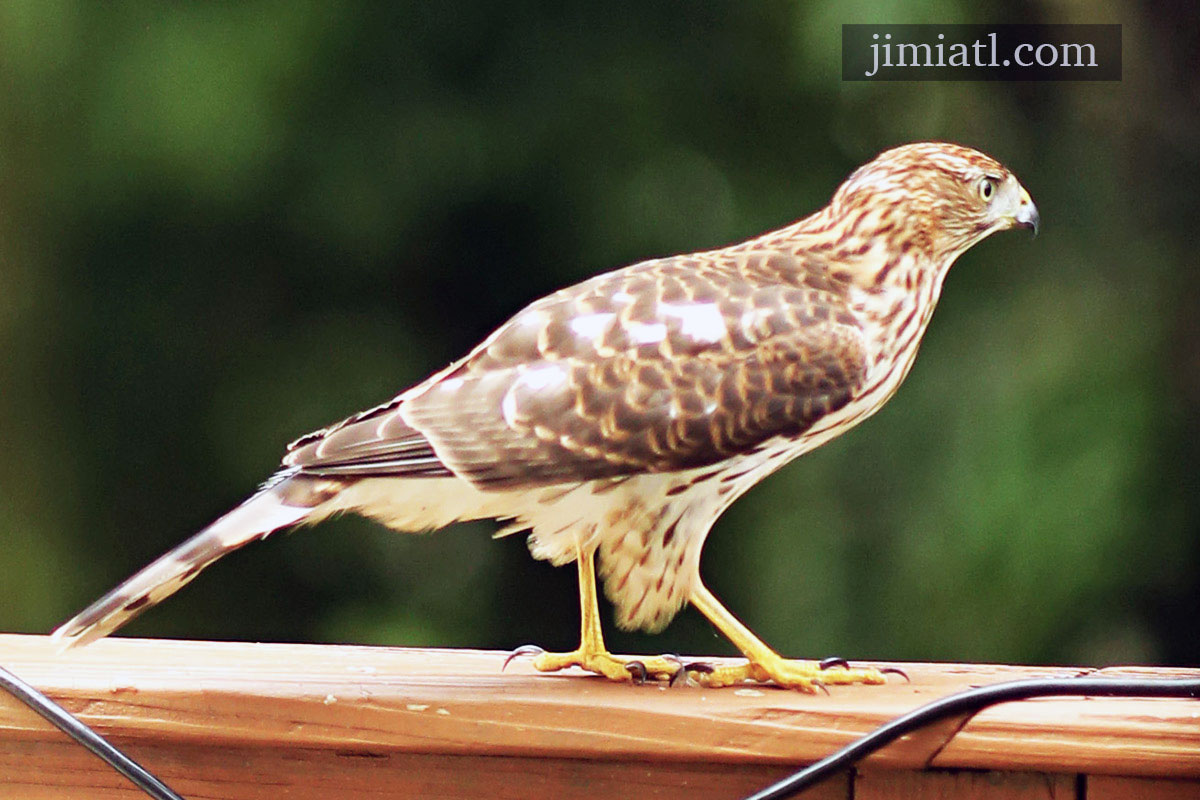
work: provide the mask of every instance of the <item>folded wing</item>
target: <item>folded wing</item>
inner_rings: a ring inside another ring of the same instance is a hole
[[[598,277],[538,301],[518,314],[463,360],[390,403],[296,442],[284,462],[309,474],[336,476],[460,476],[483,488],[534,486],[705,466],[748,451],[773,438],[795,436],[851,400],[863,381],[866,365],[859,325],[847,306],[844,287],[831,280],[820,265],[776,253],[746,253],[721,259],[690,256],[647,262]]]

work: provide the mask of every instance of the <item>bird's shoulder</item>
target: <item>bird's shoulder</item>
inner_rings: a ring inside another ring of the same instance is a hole
[[[602,359],[622,354],[653,360],[707,355],[745,353],[773,333],[828,325],[856,329],[862,327],[850,304],[850,278],[817,254],[793,254],[781,250],[734,248],[644,261],[594,277],[552,293],[525,307],[486,339],[453,369],[433,378],[438,380],[547,360]]]

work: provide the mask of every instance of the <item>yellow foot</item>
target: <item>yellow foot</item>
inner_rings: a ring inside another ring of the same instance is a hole
[[[750,661],[737,666],[713,668],[710,672],[703,672],[693,669],[689,674],[704,686],[719,687],[739,684],[749,680],[763,683],[772,682],[782,687],[814,692],[831,685],[858,684],[885,684],[887,673],[908,677],[898,669],[851,668],[843,659],[829,659],[820,662],[814,661],[788,660],[777,656],[756,662]]]
[[[518,656],[533,655],[532,667],[542,672],[554,672],[569,667],[576,666],[615,681],[628,681],[643,682],[648,679],[671,681],[680,674],[684,666],[680,660],[670,656],[648,657],[631,657],[617,656],[605,651],[587,651],[580,649],[565,653],[552,653],[534,645],[526,645],[513,651],[505,661],[504,666]]]

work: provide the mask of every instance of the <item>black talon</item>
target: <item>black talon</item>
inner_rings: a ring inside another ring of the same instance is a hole
[[[849,669],[850,666],[848,661],[844,658],[834,656],[823,659],[818,662],[819,669],[824,670],[839,667]]]
[[[535,656],[546,652],[543,648],[532,644],[528,644],[519,647],[510,652],[501,668],[502,673],[513,659],[522,656],[531,655]]]
[[[682,681],[685,686],[687,671],[681,659],[677,654],[667,653],[660,656],[664,660],[676,664],[677,668],[670,676],[668,680],[668,687],[674,687]]]
[[[819,689],[823,692],[829,697],[831,693],[827,685],[823,682],[817,679],[812,680],[812,685]]]
[[[703,662],[691,662],[684,665],[683,670],[690,672],[697,672],[703,674],[711,674],[715,671],[715,667],[710,664]]]
[[[640,661],[635,660],[625,663],[624,668],[631,674],[634,684],[641,684],[645,683],[648,677],[648,672],[644,663]]]
[[[901,669],[893,667],[885,667],[880,669],[881,674],[895,674],[901,676],[906,682],[911,683],[911,679],[907,673]]]

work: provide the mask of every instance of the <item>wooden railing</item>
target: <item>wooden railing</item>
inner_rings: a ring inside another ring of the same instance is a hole
[[[1075,675],[1078,670],[941,664],[902,664],[912,682],[897,680],[884,687],[834,687],[829,694],[809,695],[766,687],[731,689],[620,685],[578,674],[540,675],[518,660],[501,674],[504,655],[496,652],[112,639],[60,655],[45,637],[0,635],[0,663],[53,698],[191,800],[414,798],[662,798],[692,800],[739,798],[819,758],[906,711],[949,693],[1002,680]],[[1042,699],[1002,705],[906,737],[802,796],[811,800],[908,800],[918,798],[1034,798],[1082,800],[1200,798],[1200,699]],[[18,800],[142,798],[131,784],[11,697],[0,695],[0,798]],[[1196,671],[1121,668],[1094,675],[1180,677]]]

